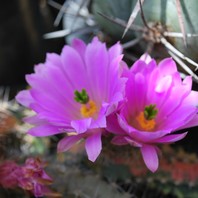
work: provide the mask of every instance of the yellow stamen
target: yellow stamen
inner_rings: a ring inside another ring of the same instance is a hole
[[[140,113],[136,118],[137,123],[138,121],[139,127],[143,130],[148,131],[152,131],[155,127],[156,123],[154,119],[148,120],[145,118],[144,113],[145,112],[140,112]]]
[[[97,107],[94,101],[90,100],[89,101],[87,104],[82,104],[80,111],[82,116],[86,118],[90,117],[94,117],[92,116],[96,115],[97,111]]]

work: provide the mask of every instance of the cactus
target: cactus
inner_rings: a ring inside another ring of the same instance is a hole
[[[158,23],[165,27],[165,31],[172,32],[181,32],[181,29],[179,23],[176,1],[174,0],[161,1],[157,0],[150,0],[152,1],[145,0],[143,7],[144,14],[148,24],[154,25]],[[198,5],[196,0],[186,1],[182,1],[180,0],[182,13],[181,14],[184,22],[184,26],[186,33],[190,34],[194,34],[198,33],[198,21],[196,20],[197,16]],[[183,41],[182,38],[180,38],[172,37],[171,41],[177,49],[178,49],[187,56],[193,59],[194,60],[198,61],[197,51],[198,41],[198,37],[194,37],[188,38],[187,36],[187,47],[185,46]],[[139,25],[143,25],[141,17],[139,13],[134,23]]]
[[[160,167],[158,171],[154,174],[150,173],[146,168],[140,154],[136,149],[132,149],[128,146],[122,147],[122,150],[114,146],[108,146],[104,148],[103,157],[106,159],[101,162],[107,161],[110,163],[103,164],[105,163],[99,165],[101,166],[100,170],[104,176],[110,176],[113,174],[114,177],[109,177],[114,179],[115,182],[122,180],[122,187],[131,186],[131,188],[136,188],[136,190],[139,194],[137,196],[141,196],[144,191],[143,189],[147,188],[147,196],[152,195],[151,197],[172,197],[181,198],[190,197],[194,198],[198,196],[197,188],[198,184],[198,176],[197,172],[198,168],[198,159],[195,153],[189,153],[180,147],[175,148],[168,145],[162,146],[162,151],[163,155],[160,160]],[[121,167],[123,173],[125,173],[128,169],[130,172],[127,177],[122,177],[118,174]],[[115,173],[112,167],[116,167],[117,173]]]
[[[106,19],[100,15],[100,13],[103,14],[107,15],[107,16],[120,19],[127,22],[128,18],[129,18],[132,11],[134,7],[135,3],[135,1],[133,0],[121,0],[123,1],[117,0],[95,0],[93,1],[92,10],[93,12],[96,20],[102,29],[102,30],[106,32],[115,39],[120,40],[124,31],[124,27],[121,27],[121,26],[111,22]],[[134,34],[131,33],[133,32],[129,32],[126,36],[127,41],[128,40],[134,38]]]
[[[142,5],[144,15],[149,27],[154,28],[156,33],[165,37],[167,36],[166,32],[175,32],[180,33],[180,37],[182,35],[179,21],[177,9],[175,0],[160,0],[145,0],[143,6]],[[122,1],[116,0],[112,0],[104,1],[94,0],[92,6],[95,17],[102,29],[108,33],[113,37],[120,40],[124,30],[119,26],[98,15],[98,12],[102,13],[110,17],[121,19],[127,24],[129,17],[133,10],[134,4],[139,1],[134,0]],[[187,45],[186,47],[182,38],[174,37],[167,37],[168,40],[180,51],[186,56],[187,56],[195,61],[198,61],[197,47],[198,45],[198,37],[187,37],[190,35],[198,33],[198,21],[196,20],[197,16],[198,5],[196,0],[186,1],[180,0],[181,8],[181,17],[183,18],[184,26],[187,38]],[[143,34],[144,40],[141,44],[142,48],[142,52],[144,52],[148,43],[147,41],[157,44],[159,41],[153,40],[153,31],[148,30],[146,34],[138,31],[134,32],[136,35],[136,37],[141,37]],[[141,27],[145,27],[141,16],[140,11],[135,20],[133,24],[137,25]],[[158,45],[155,45],[153,52],[153,54],[160,57],[164,52],[164,57],[168,55],[160,48],[160,53],[159,51]],[[134,34],[131,31],[127,33],[126,39],[129,40],[133,38]]]

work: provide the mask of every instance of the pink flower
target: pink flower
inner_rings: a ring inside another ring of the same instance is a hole
[[[0,185],[1,185],[5,188],[14,188],[18,187],[22,188],[22,189],[30,192],[36,197],[42,197],[46,195],[50,195],[55,194],[53,195],[58,195],[58,194],[51,191],[47,186],[48,185],[52,183],[52,179],[48,176],[44,170],[45,163],[44,165],[39,159],[30,158],[28,159],[27,159],[24,165],[19,165],[12,161],[7,161],[0,165]]]
[[[43,168],[44,168],[45,164],[44,164],[38,159],[30,158],[26,160],[25,164],[21,167],[21,171],[22,177],[20,177],[19,182],[18,186],[19,185],[22,189],[32,192],[32,195],[33,193],[35,197],[41,197],[51,192],[50,189],[47,188],[46,185],[50,185],[52,183],[52,179],[47,175]]]
[[[85,145],[88,157],[91,161],[95,161],[102,149],[101,136],[106,126],[106,117],[116,110],[118,102],[123,99],[123,92],[125,83],[125,79],[120,77],[121,71],[120,69],[122,56],[120,44],[116,44],[108,50],[104,44],[94,38],[91,43],[86,46],[81,40],[74,39],[71,46],[66,45],[63,49],[61,55],[53,54],[48,54],[44,64],[40,64],[35,67],[35,73],[26,76],[27,81],[31,87],[29,90],[21,91],[16,98],[20,103],[36,112],[35,116],[26,119],[25,121],[35,125],[28,133],[34,136],[48,136],[60,133],[65,133],[75,132],[61,140],[58,145],[58,151],[61,152],[68,150],[71,146],[82,138],[86,139]]]
[[[198,92],[191,90],[192,84],[192,80],[190,76],[186,77],[182,82],[179,72],[177,70],[175,62],[170,58],[165,59],[158,64],[148,56],[145,60],[145,54],[141,59],[134,63],[127,75],[128,79],[126,86],[126,100],[120,104],[121,109],[118,113],[110,116],[108,120],[108,130],[116,135],[112,141],[114,144],[121,145],[129,144],[140,148],[145,164],[152,172],[156,171],[158,167],[157,144],[162,143],[170,143],[175,142],[185,137],[186,133],[178,134],[172,133],[178,130],[191,127],[198,125],[197,107],[198,103]]]
[[[5,188],[13,188],[17,187],[18,183],[18,179],[21,175],[21,171],[20,168],[15,162],[11,161],[8,161],[4,162],[4,163],[0,165],[0,185],[1,185]]]

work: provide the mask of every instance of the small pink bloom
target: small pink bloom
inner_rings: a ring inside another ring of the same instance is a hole
[[[53,193],[47,186],[52,183],[52,179],[48,176],[44,170],[44,168],[45,164],[41,162],[38,158],[34,159],[35,158],[30,158],[28,159],[27,159],[24,165],[17,165],[15,162],[11,161],[4,162],[4,163],[0,165],[0,185],[1,185],[5,188],[14,188],[18,187],[22,188],[22,189],[30,192],[36,197],[42,197],[46,195],[54,194],[58,195],[57,193]]]
[[[21,170],[20,168],[15,162],[11,161],[8,161],[4,162],[4,163],[0,165],[0,185],[1,185],[5,188],[13,188],[17,187],[18,183],[18,178],[22,177],[21,176]]]
[[[158,167],[157,144],[162,143],[170,143],[175,142],[185,137],[187,133],[178,134],[172,133],[178,130],[198,125],[197,107],[198,103],[198,92],[191,90],[192,84],[192,78],[189,76],[182,80],[176,66],[175,62],[170,58],[165,59],[157,65],[155,61],[144,55],[140,60],[136,61],[128,73],[128,79],[125,92],[126,94],[126,100],[121,103],[120,106],[121,110],[116,114],[109,116],[107,124],[108,130],[116,135],[113,139],[112,142],[119,145],[129,144],[140,148],[145,164],[152,172],[156,171]]]
[[[27,81],[31,87],[29,90],[21,91],[16,98],[21,104],[33,110],[37,114],[30,118],[24,120],[36,126],[28,131],[32,136],[48,136],[60,133],[65,133],[75,132],[75,135],[67,136],[58,143],[58,151],[61,152],[68,150],[74,144],[80,140],[85,138],[86,151],[90,160],[95,161],[102,149],[101,137],[106,126],[106,117],[116,110],[117,105],[123,98],[124,85],[127,79],[120,77],[123,64],[122,62],[121,47],[119,43],[116,44],[109,49],[95,37],[90,44],[86,45],[82,40],[74,39],[71,46],[66,45],[63,49],[61,55],[53,54],[48,54],[44,64],[40,64],[35,67],[35,73],[26,76]]]
[[[26,160],[25,165],[22,166],[22,172],[23,178],[22,176],[19,180],[19,185],[22,189],[27,190],[31,192],[36,196],[34,197],[41,197],[45,195],[45,193],[51,191],[45,186],[52,183],[52,179],[47,175],[43,168],[44,168],[44,164],[38,158],[34,159],[35,158],[30,158]]]

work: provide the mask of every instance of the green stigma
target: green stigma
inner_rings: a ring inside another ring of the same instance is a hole
[[[76,90],[74,93],[75,97],[74,98],[76,102],[83,104],[87,104],[89,100],[89,97],[85,89],[81,89],[83,90],[80,92]]]
[[[151,105],[153,104],[150,105],[145,107],[144,111],[144,115],[147,120],[151,120],[155,118],[158,112],[157,108],[156,110],[156,105]]]

